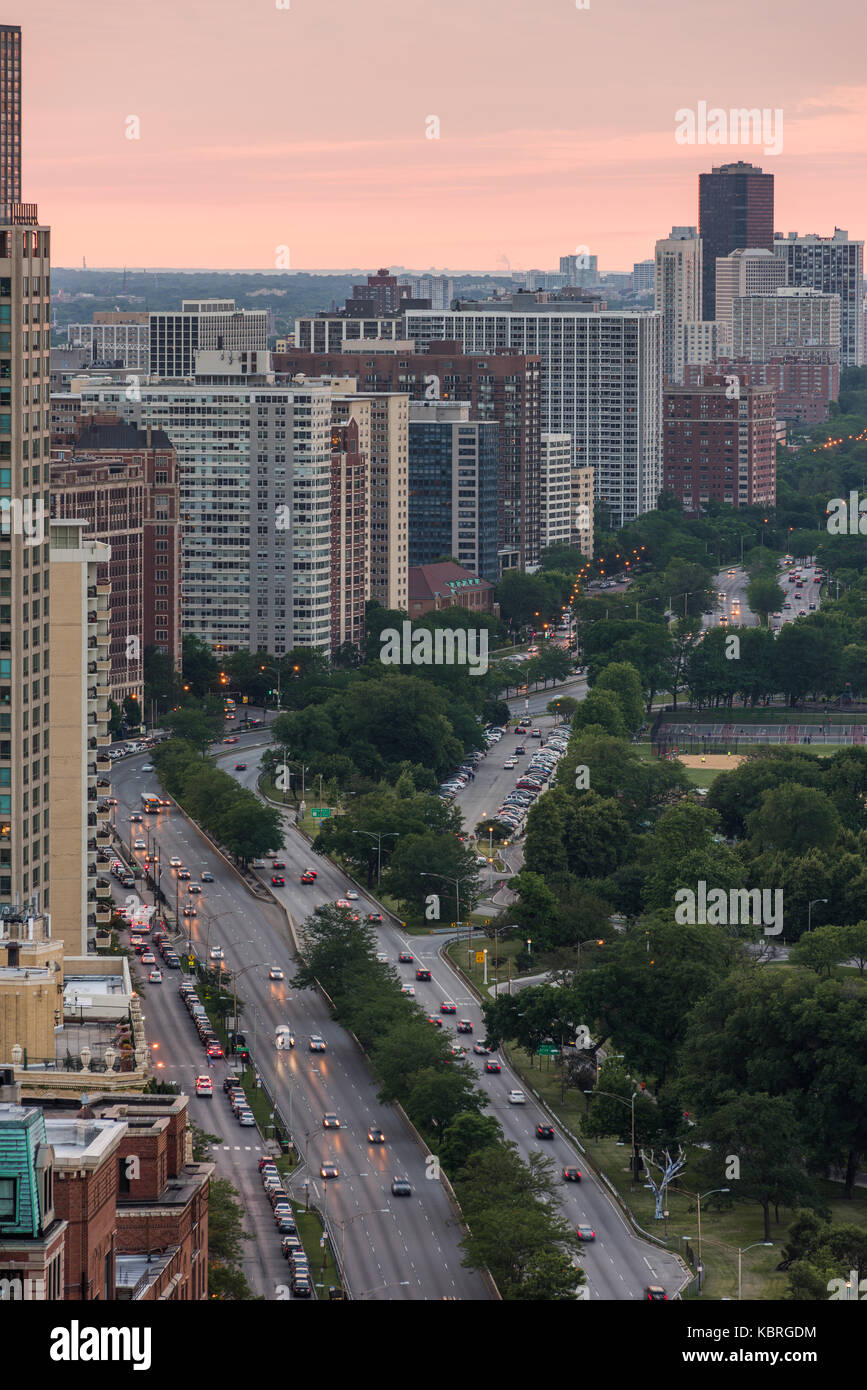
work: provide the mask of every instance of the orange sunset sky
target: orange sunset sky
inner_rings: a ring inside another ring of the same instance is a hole
[[[631,269],[673,225],[697,223],[697,174],[715,164],[744,158],[775,174],[777,231],[867,233],[867,80],[863,77],[867,13],[863,0],[821,5],[812,0],[666,0],[591,0],[584,10],[569,0],[113,0],[24,0],[3,19],[23,27],[24,199],[38,201],[41,219],[52,224],[54,265],[213,267],[272,268],[278,246],[288,246],[292,269],[389,265],[457,270],[550,268],[580,244],[599,256],[599,270]],[[782,109],[783,152],[767,157],[759,146],[681,146],[674,138],[676,110],[712,106]],[[138,119],[140,139],[126,139],[130,116]],[[439,139],[425,138],[431,115],[439,121]]]

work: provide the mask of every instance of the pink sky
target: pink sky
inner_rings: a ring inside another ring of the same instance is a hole
[[[568,0],[142,0],[28,0],[4,20],[23,25],[24,195],[53,227],[54,264],[154,266],[273,267],[278,246],[289,246],[292,269],[388,264],[480,269],[556,267],[559,256],[586,244],[604,269],[631,269],[673,225],[697,222],[697,174],[711,165],[742,158],[776,174],[776,229],[867,235],[867,85],[862,74],[867,24],[863,0],[725,0],[592,0],[584,11]],[[750,146],[680,146],[674,140],[675,112],[704,100],[711,106],[783,109],[785,146],[776,158]],[[425,138],[427,117],[439,117],[440,139]],[[129,115],[140,121],[140,140],[124,137]]]

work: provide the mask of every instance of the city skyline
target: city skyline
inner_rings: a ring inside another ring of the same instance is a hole
[[[616,7],[599,0],[590,9],[440,3],[434,19],[382,0],[365,10],[365,30],[348,27],[355,14],[343,0],[245,12],[241,30],[227,0],[173,7],[163,0],[127,18],[106,0],[90,0],[83,14],[59,11],[52,0],[31,0],[26,13],[9,18],[26,24],[23,71],[24,198],[44,203],[58,232],[55,265],[200,266],[204,268],[276,268],[281,246],[294,269],[391,262],[422,268],[436,262],[460,270],[550,267],[581,244],[599,256],[600,270],[622,270],[647,257],[672,224],[696,224],[698,173],[744,158],[776,176],[776,231],[802,228],[828,235],[836,222],[857,236],[867,221],[867,182],[862,137],[867,102],[850,28],[859,14],[853,0],[823,12],[803,1],[759,13],[742,0],[726,9],[725,26],[738,41],[719,43],[720,20],[678,0],[666,7],[667,46],[658,47],[658,16],[633,0]],[[682,144],[675,138],[678,111],[751,108],[784,113],[782,152],[767,156],[762,143]]]

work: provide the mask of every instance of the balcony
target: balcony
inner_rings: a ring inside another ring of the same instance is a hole
[[[111,669],[111,663],[110,659],[99,657],[94,664],[96,672],[101,673],[110,673]]]
[[[98,905],[95,912],[95,923],[97,927],[110,925],[113,915],[113,909],[109,906],[102,907]]]

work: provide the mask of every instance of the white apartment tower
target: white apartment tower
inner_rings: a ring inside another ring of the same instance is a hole
[[[542,433],[540,457],[540,549],[557,544],[569,546],[572,532],[572,482],[571,439],[568,434]]]
[[[857,367],[865,363],[864,329],[861,309],[862,303],[864,267],[863,263],[864,241],[849,241],[847,230],[835,229],[833,237],[823,237],[813,234],[799,236],[795,233],[775,234],[774,253],[784,261],[787,271],[787,285],[794,287],[811,288],[821,292],[840,295],[841,348],[841,367]]]
[[[663,372],[666,379],[673,382],[683,382],[685,355],[685,325],[701,319],[702,291],[702,242],[695,227],[681,227],[675,226],[668,238],[657,241],[655,251],[655,309],[663,315]]]
[[[731,353],[732,343],[733,304],[735,299],[754,295],[773,295],[777,289],[786,285],[786,270],[783,261],[769,250],[760,248],[737,249],[725,257],[716,257],[715,321],[719,324],[719,345],[721,351]]]

